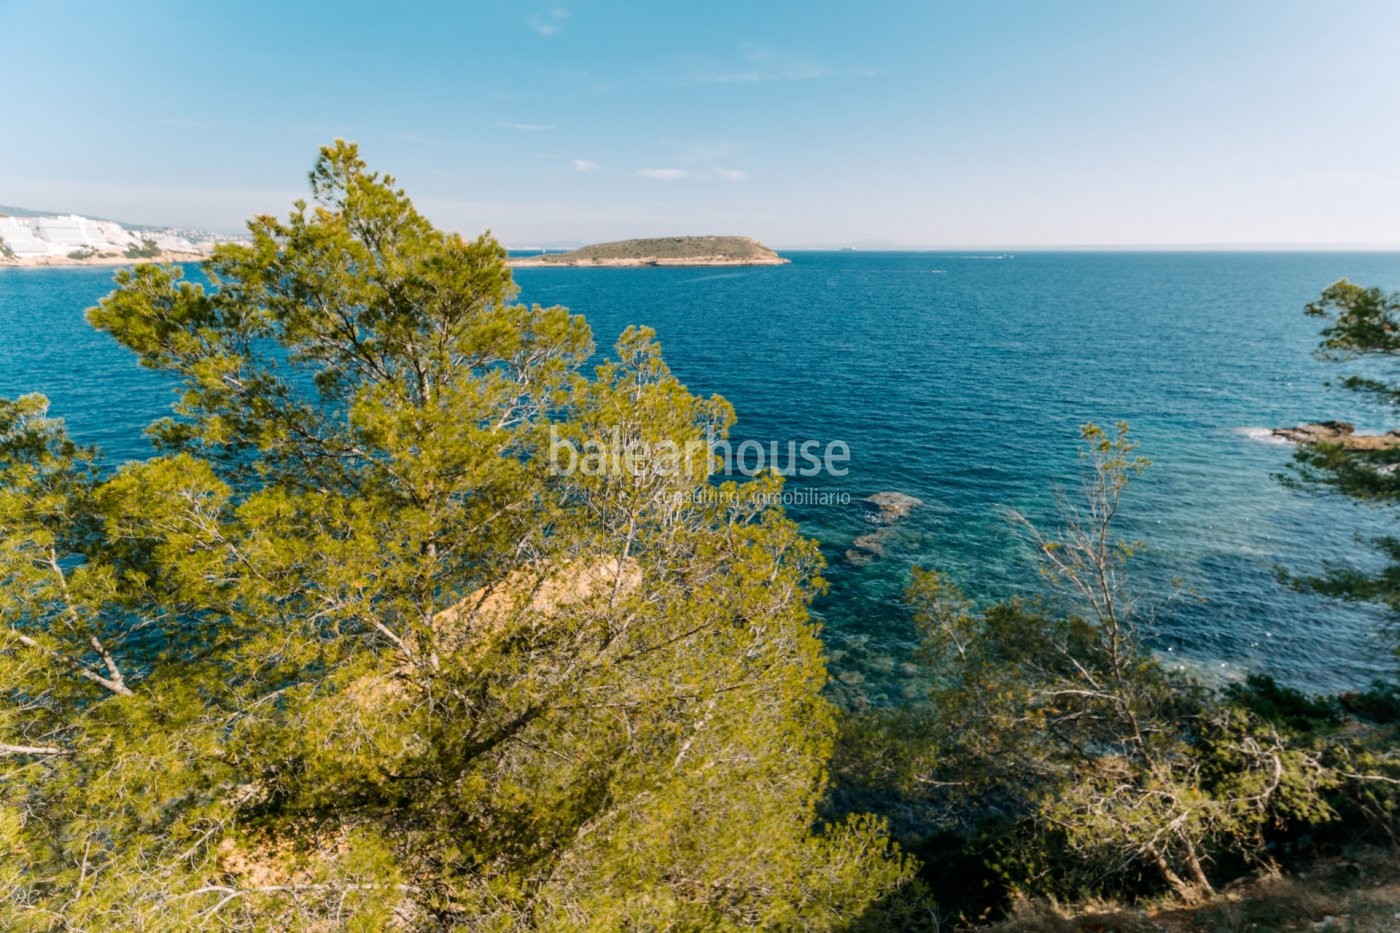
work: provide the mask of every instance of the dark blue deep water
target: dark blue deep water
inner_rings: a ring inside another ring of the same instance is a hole
[[[1277,481],[1291,449],[1258,438],[1260,428],[1328,418],[1354,420],[1363,430],[1396,428],[1394,418],[1325,383],[1344,369],[1313,359],[1319,322],[1302,316],[1301,306],[1336,278],[1400,288],[1400,254],[1274,253],[1030,253],[1018,254],[794,253],[788,266],[745,269],[527,269],[517,272],[523,299],[585,313],[604,348],[630,323],[654,327],[672,368],[694,392],[725,395],[740,415],[735,439],[844,441],[852,450],[849,475],[793,480],[793,486],[851,493],[852,500],[880,491],[902,491],[925,501],[887,537],[885,555],[862,565],[845,557],[855,537],[875,531],[860,504],[790,509],[828,553],[830,592],[817,603],[845,700],[895,703],[916,688],[918,674],[906,663],[914,635],[898,600],[914,564],[944,569],[980,600],[1034,592],[1040,585],[1027,548],[999,511],[1008,505],[1047,525],[1054,519],[1054,488],[1075,482],[1079,423],[1127,419],[1154,465],[1127,495],[1125,533],[1149,542],[1135,578],[1148,594],[1166,595],[1179,581],[1195,595],[1162,605],[1154,619],[1155,643],[1165,656],[1212,680],[1262,669],[1308,689],[1349,689],[1394,669],[1382,613],[1292,592],[1276,579],[1275,567],[1314,568],[1333,558],[1374,566],[1376,557],[1357,539],[1392,531],[1393,516],[1330,495],[1289,490]],[[79,439],[100,445],[116,461],[148,455],[139,429],[168,410],[169,386],[83,320],[83,310],[110,288],[111,269],[0,269],[0,395],[42,390]]]

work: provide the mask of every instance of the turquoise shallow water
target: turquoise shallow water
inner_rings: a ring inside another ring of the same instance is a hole
[[[925,500],[889,535],[885,556],[860,566],[845,558],[854,538],[875,530],[861,505],[792,508],[808,533],[823,541],[831,592],[817,604],[846,698],[896,703],[918,680],[904,665],[913,637],[898,598],[914,563],[946,569],[980,600],[1031,592],[1040,586],[1027,550],[997,509],[1011,505],[1044,522],[1052,519],[1054,486],[1075,480],[1077,425],[1127,419],[1155,466],[1129,493],[1126,532],[1149,541],[1137,578],[1149,593],[1166,594],[1178,578],[1197,595],[1161,607],[1154,620],[1155,642],[1164,655],[1212,678],[1261,669],[1313,690],[1354,687],[1393,668],[1379,612],[1292,593],[1274,578],[1275,565],[1310,567],[1327,558],[1375,559],[1356,539],[1390,530],[1389,515],[1333,497],[1287,490],[1274,477],[1289,461],[1289,448],[1251,437],[1246,430],[1338,416],[1371,430],[1398,426],[1357,398],[1324,385],[1339,369],[1312,359],[1319,323],[1301,315],[1301,306],[1337,277],[1400,288],[1400,254],[1086,253],[954,253],[793,253],[791,265],[748,269],[524,269],[517,272],[525,300],[566,306],[587,316],[601,346],[633,322],[656,328],[671,366],[693,391],[723,394],[740,414],[735,440],[847,442],[852,453],[848,476],[795,479],[792,486],[849,492],[853,498],[896,490]],[[82,311],[111,286],[108,269],[0,270],[0,395],[43,390],[80,439],[102,445],[115,461],[147,455],[139,429],[169,406],[168,385],[83,322]]]

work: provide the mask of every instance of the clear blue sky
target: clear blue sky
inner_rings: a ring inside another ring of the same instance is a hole
[[[785,246],[881,239],[911,245],[1400,244],[1400,3],[1213,0],[1209,2],[747,2],[295,3],[0,2],[0,203],[101,215],[129,221],[235,229],[253,212],[282,212],[304,189],[316,147],[338,136],[358,140],[371,164],[394,173],[435,222],[471,234],[489,226],[510,245],[681,233],[740,233]]]

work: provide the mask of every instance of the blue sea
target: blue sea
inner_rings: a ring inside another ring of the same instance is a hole
[[[1132,577],[1143,594],[1154,645],[1166,661],[1212,682],[1262,670],[1308,690],[1348,690],[1395,670],[1383,612],[1294,592],[1278,580],[1276,568],[1315,569],[1329,559],[1378,566],[1364,539],[1395,531],[1393,514],[1330,494],[1290,489],[1277,480],[1290,461],[1291,447],[1267,440],[1265,428],[1327,418],[1350,420],[1366,431],[1398,427],[1394,416],[1328,384],[1348,369],[1314,359],[1320,322],[1302,315],[1302,306],[1337,278],[1400,288],[1400,254],[1115,252],[945,253],[794,252],[790,266],[733,269],[521,269],[522,300],[566,306],[587,316],[601,349],[632,323],[655,328],[671,367],[693,392],[724,395],[739,413],[733,441],[846,443],[851,453],[846,476],[793,477],[790,489],[850,495],[848,505],[795,505],[788,510],[825,549],[829,590],[817,603],[840,700],[854,705],[899,703],[920,689],[914,631],[900,600],[912,566],[943,569],[979,602],[1041,591],[1033,553],[1004,515],[1012,507],[1046,527],[1054,525],[1057,490],[1073,493],[1078,477],[1078,425],[1126,420],[1153,464],[1126,496],[1123,533],[1148,543]],[[149,455],[141,427],[169,410],[170,384],[84,322],[83,311],[111,288],[111,269],[0,269],[0,395],[43,391],[80,440],[101,445],[113,462]],[[879,557],[853,549],[854,539],[877,530],[860,498],[882,491],[904,492],[924,502],[885,534]]]

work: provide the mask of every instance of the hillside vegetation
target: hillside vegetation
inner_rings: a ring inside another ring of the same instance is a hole
[[[575,266],[598,265],[635,266],[646,265],[770,265],[783,264],[789,262],[755,239],[737,236],[678,236],[672,237],[633,239],[590,245],[566,253],[545,255],[513,260],[514,265],[564,265]]]

